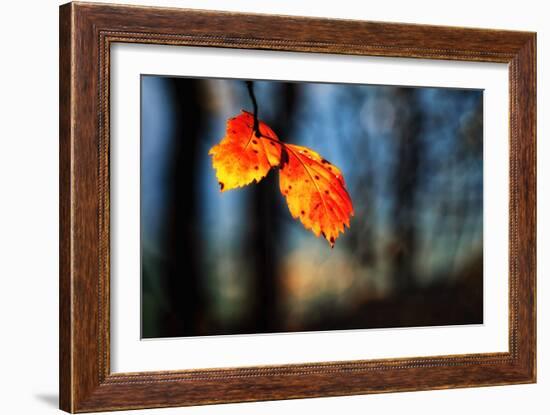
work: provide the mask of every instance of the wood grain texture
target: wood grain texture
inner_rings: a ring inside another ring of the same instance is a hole
[[[59,165],[60,174],[59,179],[60,198],[59,203],[59,223],[60,249],[59,268],[60,272],[59,295],[59,340],[60,356],[59,363],[60,383],[60,407],[72,411],[73,395],[72,397],[73,372],[71,364],[72,360],[72,323],[71,319],[72,311],[71,301],[73,291],[71,287],[71,259],[72,247],[70,234],[71,218],[71,150],[72,133],[71,122],[73,118],[71,106],[72,98],[71,94],[72,90],[71,85],[72,74],[71,69],[72,42],[71,38],[72,28],[72,21],[69,7],[60,9],[59,70],[60,81],[59,90],[59,100],[60,104],[59,123],[60,144]]]
[[[536,38],[534,33],[401,24],[212,12],[160,8],[71,3],[60,8],[60,407],[67,412],[79,412],[324,396],[535,382],[536,376],[535,290],[536,248]],[[111,373],[109,351],[109,263],[109,73],[110,45],[114,42],[142,43],[292,51],[509,63],[510,72],[510,313],[509,352],[400,359],[312,363],[277,366],[137,373]]]

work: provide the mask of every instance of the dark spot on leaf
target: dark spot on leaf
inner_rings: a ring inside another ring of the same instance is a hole
[[[321,159],[322,164],[330,164],[327,160],[323,158],[322,161]]]
[[[288,187],[289,190],[293,188],[292,187],[290,184]]]
[[[305,212],[303,209],[301,212],[301,215],[304,215],[305,213]]]
[[[309,179],[306,179],[305,182],[308,183],[309,183]]]
[[[329,192],[328,190],[327,190],[325,190],[325,194],[327,194],[328,196]]]
[[[253,144],[257,144],[257,140],[253,139],[252,142]]]
[[[326,239],[326,235],[324,231],[321,231],[322,236]]]
[[[317,175],[315,175],[315,179],[318,180],[319,180],[319,176]]]
[[[258,150],[254,149],[253,148],[253,152],[257,154],[258,154]]]
[[[255,170],[259,170],[259,166],[255,166],[255,168],[254,166]]]
[[[281,157],[280,168],[283,168],[289,161],[289,157],[288,152],[284,146],[281,149]]]
[[[330,243],[333,244],[334,244],[335,240],[334,237],[331,237],[330,239]]]
[[[224,183],[220,182],[219,181],[220,190],[223,190],[224,188]]]

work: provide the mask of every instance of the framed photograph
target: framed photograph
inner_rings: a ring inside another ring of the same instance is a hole
[[[81,3],[70,3],[60,7],[60,407],[68,413],[527,383],[536,382],[535,266],[536,256],[536,34],[524,32]]]

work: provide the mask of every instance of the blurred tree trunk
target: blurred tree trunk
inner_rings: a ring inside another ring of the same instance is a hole
[[[396,144],[396,157],[394,178],[395,200],[393,207],[393,221],[394,225],[393,236],[394,240],[392,248],[393,262],[393,280],[397,294],[403,294],[414,288],[416,284],[416,280],[414,267],[417,248],[417,241],[415,229],[415,222],[419,219],[415,217],[415,199],[419,185],[419,170],[423,151],[420,136],[423,126],[423,115],[418,97],[418,88],[398,88],[395,93],[401,104],[400,112],[403,116],[399,124],[398,140]]]
[[[278,269],[281,244],[279,226],[277,222],[279,217],[280,196],[278,184],[278,176],[274,170],[257,185],[252,187],[252,197],[250,215],[250,235],[249,240],[251,252],[256,252],[254,268],[255,282],[255,287],[252,291],[256,298],[251,315],[252,319],[256,319],[257,323],[256,332],[274,332],[284,330],[281,326],[281,316],[280,301],[282,297],[279,284],[279,269]],[[295,106],[296,92],[296,85],[292,83],[282,83],[278,103],[274,117],[267,122],[283,142],[291,130],[291,122]],[[262,104],[259,100],[259,118],[262,119]]]
[[[349,148],[346,153],[349,154],[349,165],[352,166],[356,177],[354,186],[363,201],[355,205],[355,219],[352,226],[346,230],[346,238],[341,242],[349,245],[351,250],[356,253],[357,258],[364,266],[373,266],[377,260],[375,233],[375,214],[372,202],[375,200],[374,178],[375,174],[373,165],[370,161],[374,156],[372,149],[372,139],[368,134],[365,128],[361,126],[361,112],[360,109],[357,113],[357,126],[351,129],[352,139],[352,147],[342,140],[336,140],[338,145],[345,149]],[[347,105],[351,105],[355,108],[361,109],[365,102],[365,92],[352,88],[345,96],[345,101],[341,103],[343,108]],[[335,124],[340,126],[340,135],[344,137],[351,132],[346,123],[339,121],[342,116],[336,113],[332,116],[336,118]]]
[[[204,309],[201,285],[202,274],[198,262],[200,246],[197,242],[199,238],[196,229],[198,221],[196,198],[192,196],[196,194],[197,151],[199,144],[199,133],[202,127],[202,112],[200,106],[200,83],[190,80],[175,78],[171,79],[175,112],[178,116],[174,120],[174,134],[172,142],[172,172],[167,175],[174,178],[169,186],[169,210],[167,217],[170,224],[167,237],[170,250],[167,254],[169,274],[167,282],[168,302],[165,308],[168,314],[168,336],[196,335],[201,333],[201,321]]]

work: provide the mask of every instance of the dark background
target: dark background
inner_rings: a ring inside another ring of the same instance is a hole
[[[483,94],[480,90],[253,81],[261,119],[275,131],[281,140],[311,147],[342,170],[356,211],[350,226],[332,249],[291,217],[278,187],[278,173],[274,171],[256,185],[220,194],[208,150],[224,136],[226,120],[243,110],[253,109],[243,80],[194,79],[142,76],[141,177],[142,308],[142,338],[322,330],[468,324],[483,323]]]

